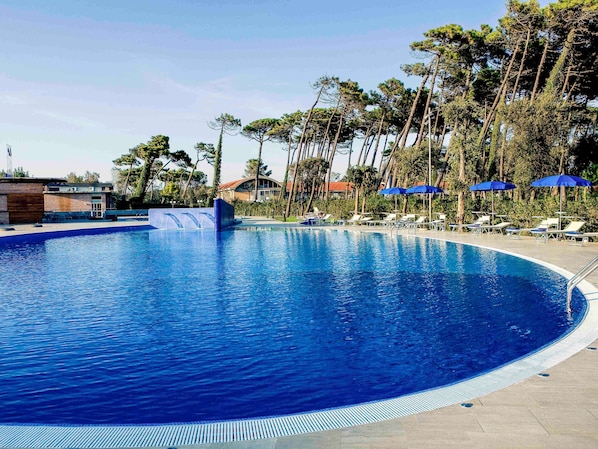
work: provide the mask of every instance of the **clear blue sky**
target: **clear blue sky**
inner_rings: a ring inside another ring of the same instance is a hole
[[[194,158],[196,142],[216,143],[217,135],[206,124],[225,111],[242,120],[244,125],[254,120],[309,108],[315,98],[309,84],[326,74],[356,81],[366,90],[373,90],[382,81],[395,77],[414,87],[420,80],[407,78],[399,67],[414,60],[408,44],[423,39],[424,31],[454,22],[469,30],[486,23],[494,27],[507,10],[505,0],[372,0],[368,1],[184,0],[0,0],[0,154],[6,155],[6,144],[12,145],[13,167],[21,166],[35,177],[64,177],[71,171],[81,175],[88,170],[100,173],[102,182],[111,182],[112,160],[156,134],[169,135],[172,150],[184,149]],[[222,182],[241,178],[246,160],[257,157],[257,144],[240,136],[224,136]],[[262,157],[277,179],[281,179],[287,154],[277,144],[266,144]],[[212,168],[206,164],[199,168],[211,176]],[[6,156],[0,158],[0,168],[6,169]]]

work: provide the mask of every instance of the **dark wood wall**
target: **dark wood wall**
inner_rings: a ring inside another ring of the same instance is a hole
[[[32,223],[41,222],[43,218],[44,208],[44,198],[43,193],[13,193],[7,195],[7,207],[9,218],[11,224],[28,223]]]

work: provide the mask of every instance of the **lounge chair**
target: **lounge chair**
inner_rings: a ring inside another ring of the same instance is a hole
[[[321,217],[317,217],[316,220],[315,224],[318,225],[324,225],[330,223],[329,220],[331,219],[332,215],[333,214],[326,214]]]
[[[472,223],[464,224],[450,224],[449,226],[453,232],[459,231],[467,228],[470,230],[479,231],[479,227],[486,224],[490,222],[490,216],[481,216]]]
[[[394,223],[394,227],[399,228],[399,229],[407,227],[408,225],[416,220],[416,215],[414,214],[406,214]]]
[[[362,218],[363,217],[359,214],[354,214],[351,218],[346,221],[347,224],[351,224],[352,225],[358,223]]]
[[[536,238],[537,240],[541,240],[545,242],[551,237],[558,239],[564,236],[568,233],[575,233],[579,232],[581,228],[585,225],[586,221],[573,221],[568,224],[566,228],[560,230],[552,228],[535,230],[530,231]]]
[[[316,224],[316,220],[318,220],[314,217],[306,217],[302,220],[304,221],[300,221],[299,224],[308,226],[312,226]]]
[[[387,226],[392,225],[396,220],[397,214],[395,213],[389,213],[381,220],[369,220],[367,224],[372,226],[376,225],[380,225]]]
[[[428,223],[427,224],[431,230],[440,231],[444,231],[446,228],[446,214],[439,214],[439,218]]]
[[[591,239],[597,240],[598,236],[598,232],[566,232],[565,237],[570,240],[570,244],[578,244],[583,246]]]
[[[530,228],[507,227],[505,230],[508,237],[520,239],[522,233],[530,233],[535,230],[536,231],[546,230],[558,226],[558,218],[549,218],[541,221],[536,227]]]
[[[430,223],[426,222],[427,217],[423,215],[419,217],[414,221],[408,224],[409,227],[416,228],[424,226],[428,226],[428,224]]]
[[[501,233],[510,226],[513,224],[510,222],[502,222],[497,224],[491,225],[481,225],[480,228],[481,232],[496,232]]]
[[[332,214],[327,214],[322,218],[321,222],[323,222],[320,224],[327,224],[332,225],[336,224],[336,220]]]

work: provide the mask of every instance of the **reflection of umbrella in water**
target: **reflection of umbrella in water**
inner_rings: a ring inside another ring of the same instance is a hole
[[[418,186],[413,186],[407,189],[405,193],[408,194],[432,194],[443,193],[442,189],[434,186],[428,185],[416,185]],[[431,199],[430,197],[429,210],[429,221],[431,221]]]
[[[386,188],[379,191],[378,193],[385,195],[394,195],[404,194],[406,193],[406,189],[398,187],[393,187],[389,188]],[[395,209],[397,208],[397,199],[395,195]]]
[[[571,175],[554,175],[552,176],[546,177],[532,182],[531,186],[538,187],[559,187],[559,200],[560,204],[559,209],[559,229],[561,229],[562,203],[562,191],[561,187],[592,187],[592,182],[583,178]]]
[[[494,196],[493,192],[498,191],[511,190],[516,188],[515,184],[499,181],[487,181],[475,185],[470,187],[470,191],[492,191],[491,199],[492,197],[492,206],[491,215],[493,221],[494,219]]]

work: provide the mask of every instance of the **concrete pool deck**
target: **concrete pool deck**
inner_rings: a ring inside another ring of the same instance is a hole
[[[247,449],[317,448],[329,449],[379,448],[514,448],[598,448],[598,350],[584,349],[557,365],[544,371],[549,377],[533,376],[511,386],[492,393],[468,400],[473,406],[466,409],[457,404],[431,411],[371,424],[287,437],[229,443],[216,443],[181,447]],[[598,254],[598,243],[590,243],[585,246],[574,246],[564,242],[538,243],[532,237],[513,240],[501,235],[419,231],[415,235],[495,248],[547,262],[574,274]],[[82,228],[143,225],[148,222],[94,222],[90,223],[44,224],[42,228],[27,226],[13,226],[15,231],[4,231],[1,235],[12,235],[35,232],[49,232]],[[240,226],[277,227],[286,225],[267,219],[245,218]],[[341,229],[360,232],[380,232],[381,228],[362,226],[345,226]],[[598,286],[598,270],[587,278],[594,286]],[[588,347],[598,347],[597,339]]]

